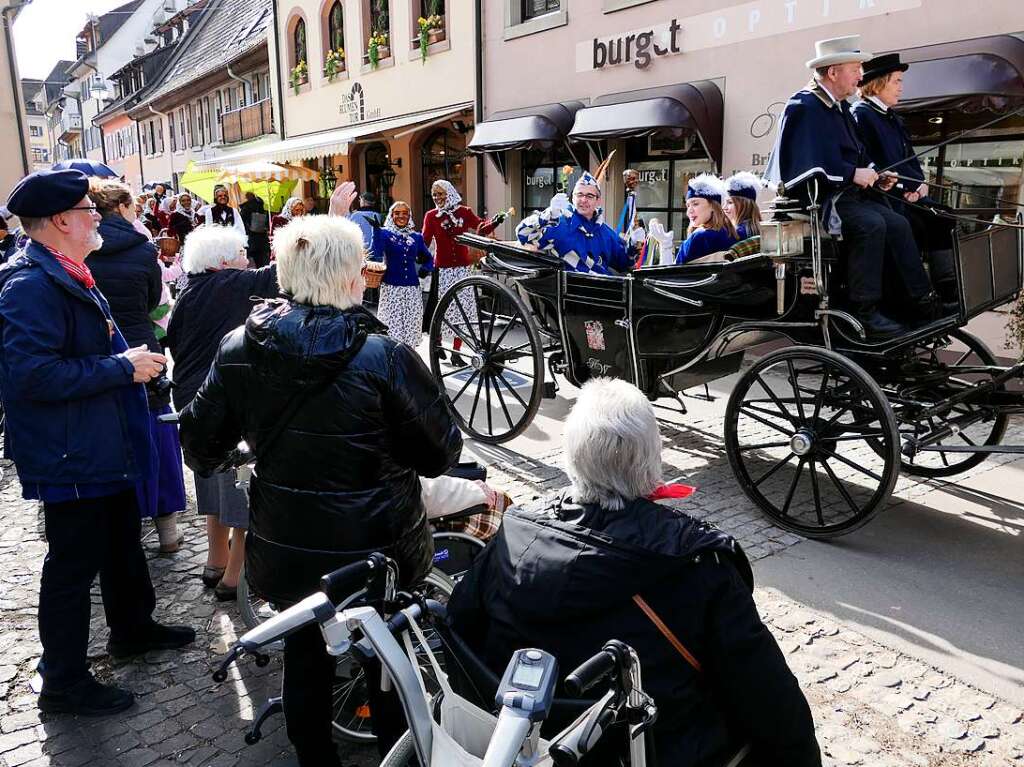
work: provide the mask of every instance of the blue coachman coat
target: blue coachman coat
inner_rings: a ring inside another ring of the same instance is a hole
[[[918,159],[913,157],[914,153],[913,145],[902,119],[891,109],[883,109],[871,99],[863,99],[852,108],[852,115],[856,123],[858,133],[866,149],[868,155],[878,168],[891,170],[901,175],[911,177],[918,180],[917,186],[924,181],[925,176]],[[911,182],[901,182],[910,192],[915,185]]]
[[[72,279],[47,249],[31,240],[23,252],[0,268],[0,389],[6,414],[5,454],[15,462],[22,483],[62,484],[133,482],[156,475],[156,460],[145,386],[133,383],[133,365],[121,355],[128,347],[112,318],[107,301],[96,287],[89,291]]]
[[[517,229],[517,237],[521,243],[534,245],[540,249],[551,252],[563,261],[567,270],[603,274],[610,274],[612,270],[624,273],[632,268],[633,260],[625,244],[616,232],[601,220],[600,214],[589,220],[576,212],[568,217],[562,216],[556,221],[547,220],[540,214],[535,214],[523,220]]]

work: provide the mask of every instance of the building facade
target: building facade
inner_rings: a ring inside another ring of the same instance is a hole
[[[22,90],[17,69],[12,26],[19,11],[19,6],[3,7],[0,13],[0,59],[8,70],[0,80],[0,134],[6,138],[6,150],[0,160],[0,199],[6,199],[6,195],[18,180],[31,170],[30,146],[22,96]]]
[[[374,192],[383,210],[391,200],[406,200],[420,219],[429,205],[429,185],[438,178],[448,178],[470,200],[476,191],[475,163],[466,158],[466,142],[472,129],[475,92],[475,20],[472,0],[277,0],[270,53],[275,87],[281,94],[283,116],[276,143],[225,155],[205,166],[263,160],[302,163],[321,171],[321,182],[307,182],[302,194],[316,199],[321,209],[338,181],[354,180],[360,190]]]
[[[25,121],[28,133],[31,171],[35,171],[48,168],[51,164],[51,151],[48,133],[48,127],[45,112],[45,95],[42,81],[33,79],[21,79]]]
[[[685,228],[685,182],[690,175],[706,169],[728,174],[739,169],[764,171],[786,99],[810,79],[804,63],[813,57],[815,40],[860,33],[864,48],[873,52],[901,51],[912,66],[906,76],[904,113],[922,149],[1024,101],[1024,18],[1019,0],[990,0],[982,13],[969,13],[955,0],[828,0],[811,3],[783,0],[672,2],[668,0],[597,0],[586,4],[564,0],[495,0],[484,19],[484,123],[479,126],[472,147],[489,154],[485,199],[492,209],[514,204],[524,215],[545,205],[559,182],[560,167],[590,165],[614,150],[605,205],[615,214],[623,203],[619,172],[628,166],[640,170],[639,208],[646,218],[658,216],[681,238]],[[1024,120],[1017,117],[924,158],[935,180],[954,186],[952,204],[979,204],[986,195],[1020,200],[1024,151]]]

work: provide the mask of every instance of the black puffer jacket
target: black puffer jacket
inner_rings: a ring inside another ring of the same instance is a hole
[[[453,626],[483,658],[495,673],[501,675],[514,649],[536,646],[556,656],[563,676],[600,649],[604,642],[615,637],[634,647],[641,662],[643,686],[659,707],[655,735],[659,763],[676,767],[722,767],[744,743],[752,743],[759,764],[793,767],[821,767],[810,710],[774,639],[760,619],[752,597],[752,575],[745,555],[731,537],[672,509],[639,498],[618,512],[556,498],[507,511],[498,533],[457,588],[448,606]],[[631,600],[639,593],[703,667],[702,679]]]
[[[431,565],[433,548],[421,501],[418,475],[437,476],[458,462],[463,440],[430,373],[415,352],[381,334],[385,327],[361,307],[343,311],[328,307],[312,307],[277,298],[257,305],[244,326],[225,336],[207,380],[181,418],[181,435],[187,463],[198,472],[210,472],[243,437],[258,458],[250,492],[251,521],[247,539],[246,572],[256,592],[285,605],[315,592],[320,575],[374,551],[383,551],[398,560],[402,582],[408,583],[423,576]],[[295,396],[303,396],[302,405],[271,444],[263,445]]]
[[[162,352],[149,314],[159,304],[162,290],[161,271],[157,261],[157,248],[147,237],[139,232],[122,216],[115,214],[104,217],[99,225],[99,232],[103,239],[103,246],[89,255],[86,263],[93,275],[101,291],[108,300],[114,320],[130,347],[146,344],[153,352]]]

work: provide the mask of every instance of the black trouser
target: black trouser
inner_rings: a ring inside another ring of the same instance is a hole
[[[265,233],[250,233],[248,236],[248,255],[253,261],[256,268],[260,268],[268,265],[270,261],[270,248],[268,235]]]
[[[283,705],[287,731],[302,767],[340,767],[341,763],[332,739],[332,723],[333,690],[337,659],[327,653],[323,637],[318,624],[304,628],[286,637],[284,653]],[[380,689],[380,663],[373,659],[364,665],[373,729],[382,758],[408,727],[396,692],[382,693]]]
[[[150,624],[155,604],[155,596],[140,538],[141,524],[135,490],[131,489],[112,496],[58,503],[44,503],[45,533],[49,548],[43,563],[39,607],[39,627],[43,653],[39,668],[47,688],[58,690],[79,681],[88,674],[87,653],[91,611],[90,588],[98,573],[107,624],[114,639],[127,640]]]
[[[928,293],[931,287],[908,221],[885,204],[870,198],[860,191],[849,189],[836,200],[835,208],[842,220],[842,234],[846,252],[847,278],[850,301],[861,304],[877,304],[883,295],[883,274],[886,264],[890,265],[899,276],[910,299],[920,299]]]

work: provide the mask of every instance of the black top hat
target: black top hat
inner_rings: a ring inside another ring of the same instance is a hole
[[[863,64],[863,76],[858,85],[863,86],[870,81],[897,71],[906,72],[910,65],[901,62],[899,53],[892,53],[890,54],[884,54],[871,59]]]

